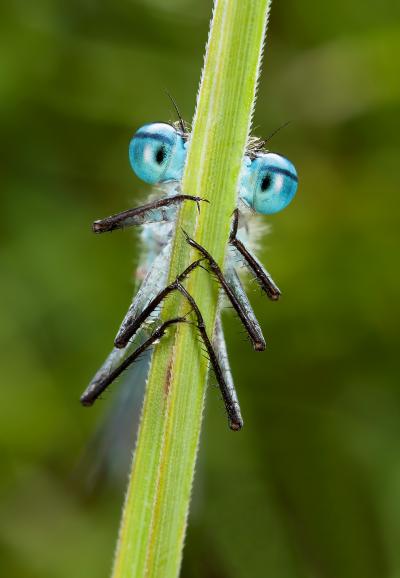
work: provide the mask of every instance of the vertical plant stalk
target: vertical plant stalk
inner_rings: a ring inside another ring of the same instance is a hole
[[[148,380],[139,434],[122,519],[112,578],[176,578],[179,573],[192,484],[199,441],[207,378],[208,362],[203,356],[196,328],[189,324],[179,324],[156,346]],[[180,211],[173,247],[169,277],[172,281],[196,256],[184,240],[182,228],[208,249],[219,265],[223,265],[230,229],[232,214],[237,202],[237,183],[250,128],[270,0],[218,0],[215,4],[185,172],[182,185],[183,193],[201,196],[209,200],[210,204],[202,203],[200,217],[191,203],[186,203]],[[203,315],[208,334],[212,336],[218,305],[218,289],[205,270],[197,270],[186,280],[186,287],[195,299]],[[170,296],[163,309],[163,320],[187,313],[190,309],[181,295]]]

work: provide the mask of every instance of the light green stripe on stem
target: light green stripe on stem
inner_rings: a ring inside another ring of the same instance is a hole
[[[208,367],[207,361],[202,355],[196,329],[191,324],[181,324],[165,337],[155,350],[148,380],[138,440],[124,508],[112,578],[177,578],[179,571],[202,419]],[[184,241],[182,227],[211,253],[219,265],[223,265],[233,212],[237,201],[237,183],[250,127],[268,12],[269,0],[218,0],[215,5],[187,161],[182,185],[183,193],[201,196],[209,200],[210,204],[202,203],[199,217],[193,203],[185,203],[180,212],[173,246],[169,277],[171,281],[197,256]],[[208,333],[212,335],[218,304],[218,289],[204,270],[197,270],[186,280],[186,288],[195,299],[203,315]],[[187,313],[190,308],[181,295],[169,297],[163,309],[163,320]]]

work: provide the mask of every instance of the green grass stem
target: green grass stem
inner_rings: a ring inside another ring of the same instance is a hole
[[[135,452],[123,513],[112,578],[176,578],[179,573],[201,426],[207,380],[208,364],[201,351],[196,330],[191,324],[181,324],[175,329],[171,329],[155,350],[148,380],[137,446]],[[173,247],[169,276],[171,281],[197,256],[184,241],[182,228],[208,249],[221,267],[224,261],[233,211],[237,201],[237,183],[250,128],[269,8],[269,0],[218,0],[215,4],[182,188],[184,193],[201,196],[209,200],[210,204],[202,203],[200,216],[192,203],[185,203],[180,212]],[[212,335],[218,306],[218,289],[205,271],[196,270],[186,282],[186,288],[196,300],[203,314],[209,335]],[[163,309],[163,320],[187,313],[189,308],[182,296],[169,297]]]

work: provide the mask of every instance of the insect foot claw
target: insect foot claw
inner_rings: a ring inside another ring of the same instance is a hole
[[[185,195],[185,198],[197,202],[195,203],[204,202],[209,203],[211,202],[207,199],[199,196]]]
[[[199,215],[200,213],[200,202],[205,202],[209,203],[211,202],[207,199],[203,198],[199,196],[194,196],[190,198],[196,203],[196,204]]]
[[[185,237],[187,242],[190,242],[191,240],[191,239],[187,232],[182,228],[181,229]]]
[[[229,428],[233,431],[239,431],[242,429],[243,425],[243,420],[229,420]]]
[[[96,220],[98,221],[94,221],[92,225],[92,232],[97,233],[101,233],[103,232],[103,228],[102,224],[100,220]]]

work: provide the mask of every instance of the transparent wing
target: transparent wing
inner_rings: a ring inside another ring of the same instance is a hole
[[[144,389],[152,354],[152,348],[143,354],[121,377],[112,389],[116,390],[112,396],[112,403],[109,404],[105,414],[83,454],[78,464],[74,477],[79,479],[88,493],[92,493],[100,480],[109,479],[115,482],[124,481],[131,455],[138,424]],[[171,244],[167,244],[152,261],[149,269],[137,292],[134,296],[130,307],[120,327],[120,331],[130,319],[136,317],[166,282]],[[119,365],[146,338],[150,329],[151,321],[139,332],[134,341],[129,342],[124,349],[113,348],[103,364],[96,373],[82,397],[86,395],[94,386]]]
[[[125,483],[128,470],[137,434],[144,391],[152,354],[152,348],[145,352],[141,358],[126,371],[116,385],[116,390],[111,395],[111,403],[107,403],[107,408],[88,444],[80,458],[74,476],[87,494],[93,494],[107,482],[113,485],[121,485]]]

